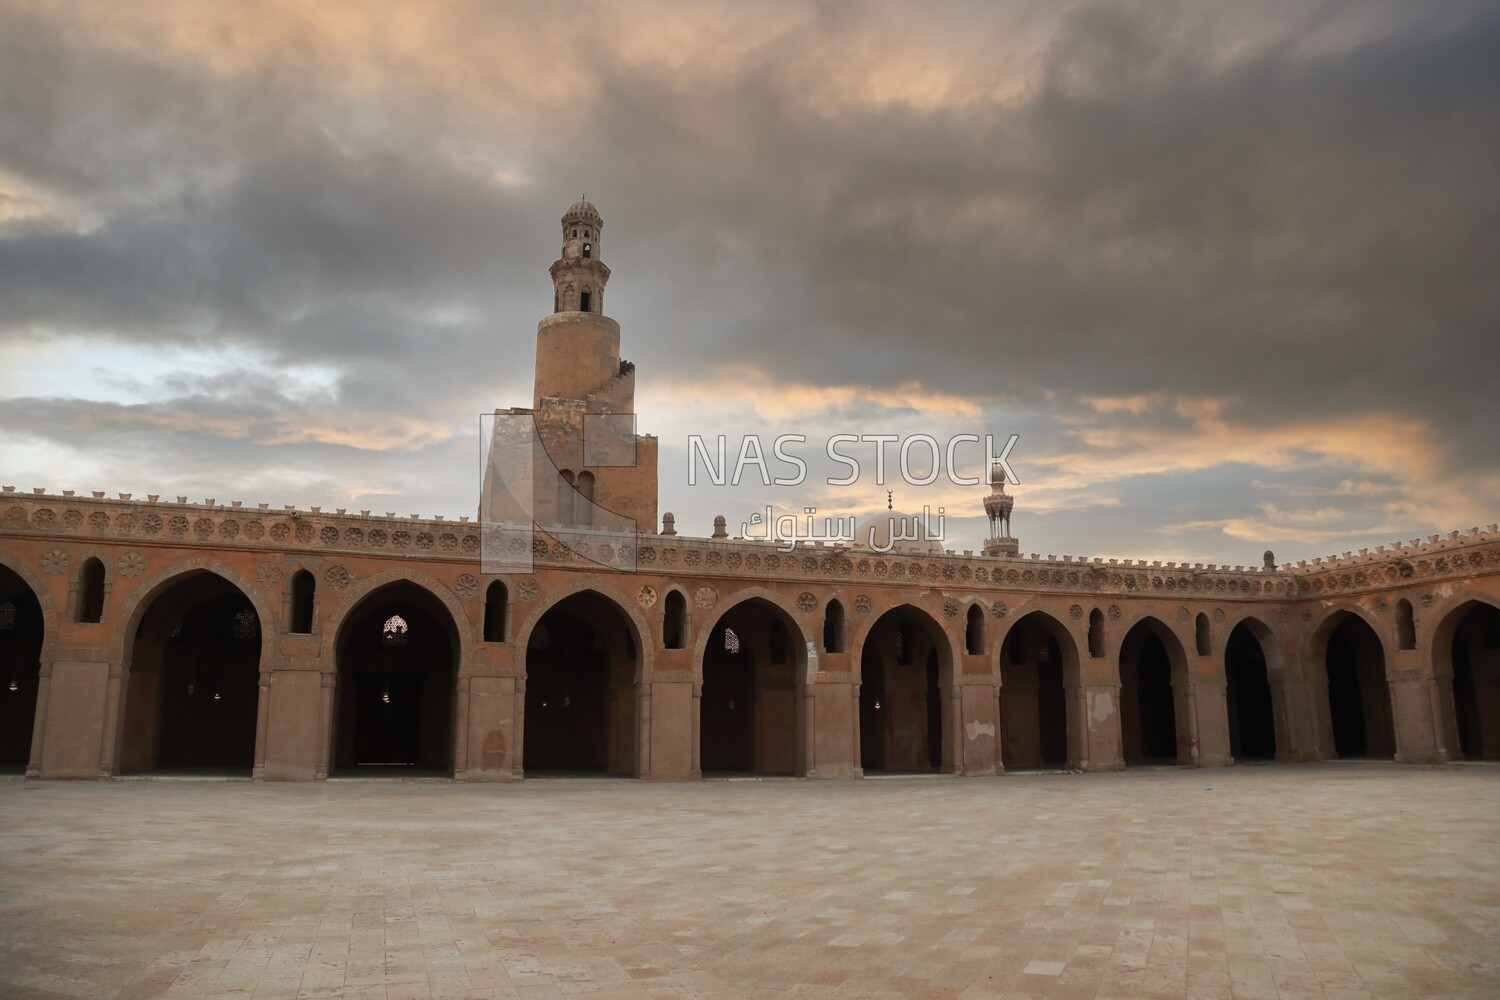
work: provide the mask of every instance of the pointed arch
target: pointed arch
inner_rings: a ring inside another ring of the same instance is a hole
[[[1402,598],[1396,603],[1396,629],[1397,649],[1402,650],[1415,650],[1417,641],[1415,619],[1412,605],[1409,600]]]
[[[687,604],[685,596],[680,589],[674,587],[668,590],[663,602],[663,619],[662,642],[664,649],[683,649],[688,640],[687,621]]]
[[[649,652],[650,631],[642,629],[626,606],[594,588],[585,587],[555,598],[526,629],[524,716],[519,738],[522,767],[532,776],[554,772],[577,772],[639,777],[646,770],[638,722],[641,712],[641,662]]]
[[[121,772],[207,768],[250,776],[259,757],[258,720],[262,710],[261,670],[266,649],[273,645],[264,633],[274,625],[256,594],[213,569],[187,567],[132,594],[131,627],[127,632],[128,656],[123,674],[118,741],[113,758]]]
[[[856,678],[859,688],[860,767],[865,771],[956,771],[961,767],[962,735],[953,702],[956,653],[948,633],[931,612],[917,604],[906,603],[887,610],[870,623],[860,644]]]
[[[23,576],[0,564],[0,768],[7,770],[29,770],[35,759],[33,737],[36,730],[42,677],[43,650],[47,639],[47,624],[41,600]]]
[[[1438,687],[1444,732],[1444,745],[1450,759],[1500,759],[1500,596],[1477,591],[1466,591],[1449,600],[1431,619],[1437,623],[1431,633],[1432,670]]]
[[[1149,609],[1135,616],[1128,628],[1123,631],[1116,662],[1121,682],[1120,701],[1121,754],[1127,764],[1156,762],[1197,763],[1193,720],[1195,715],[1186,648],[1172,628]]]
[[[296,571],[292,576],[290,586],[290,603],[289,632],[299,634],[312,634],[315,618],[316,582],[311,572],[304,568]]]
[[[497,578],[490,583],[486,589],[484,612],[484,641],[488,643],[502,643],[506,641],[507,629],[507,620],[509,613],[508,591],[504,582]]]
[[[809,687],[816,673],[817,655],[799,615],[781,595],[762,587],[749,587],[720,599],[721,611],[700,630],[694,646],[694,661],[699,681],[695,710],[694,770],[700,774],[718,771],[807,775],[814,770],[812,702]]]
[[[432,588],[403,575],[375,583],[373,578],[339,610],[337,627],[331,628],[335,671],[330,771],[350,775],[377,775],[425,771],[452,775],[455,769],[457,689],[467,627],[460,608],[456,615],[441,587]]]
[[[965,627],[965,644],[966,652],[971,655],[983,655],[985,651],[985,627],[984,612],[977,603],[971,603],[966,614]]]
[[[825,609],[823,632],[823,648],[826,653],[844,653],[846,640],[846,620],[843,605],[837,598],[830,598]]]
[[[98,623],[103,620],[106,588],[106,572],[102,560],[96,556],[90,556],[81,562],[76,589],[74,621],[81,623]]]
[[[1390,759],[1396,751],[1393,711],[1386,671],[1388,656],[1379,623],[1360,605],[1342,602],[1329,607],[1313,632],[1311,642],[1311,662],[1321,665],[1321,680],[1316,697],[1323,753],[1341,757],[1372,757]]]
[[[1006,769],[1055,766],[1081,767],[1087,760],[1087,721],[1085,716],[1079,648],[1070,630],[1052,613],[1038,608],[1018,613],[1004,633],[999,643],[999,706],[1001,757]]]

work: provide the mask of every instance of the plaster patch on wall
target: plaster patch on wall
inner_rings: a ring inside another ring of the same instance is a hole
[[[1104,722],[1112,715],[1114,710],[1112,694],[1108,692],[1101,692],[1092,696],[1090,700],[1091,707],[1090,711],[1091,721],[1096,724],[1100,724]]]
[[[996,731],[994,723],[981,723],[976,720],[968,723],[965,728],[967,739],[970,741],[976,741],[981,735],[993,738]]]

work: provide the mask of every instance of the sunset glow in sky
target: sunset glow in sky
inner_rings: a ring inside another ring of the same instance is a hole
[[[560,213],[585,190],[603,214],[602,257],[613,270],[606,303],[639,370],[640,429],[661,438],[661,503],[685,534],[707,534],[717,512],[736,524],[766,505],[858,515],[884,506],[886,485],[688,488],[688,435],[806,434],[811,458],[829,434],[1018,434],[1015,529],[1024,551],[1259,564],[1264,548],[1292,560],[1489,522],[1500,516],[1500,350],[1500,6],[1444,3],[944,4],[67,4],[0,0],[0,483],[456,515],[477,506],[481,412],[529,402],[536,321],[550,310]],[[946,506],[949,548],[979,548],[984,488],[894,486],[898,507]]]

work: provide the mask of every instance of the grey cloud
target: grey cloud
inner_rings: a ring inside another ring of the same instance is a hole
[[[755,366],[814,383],[897,385],[910,379],[1035,410],[1076,405],[1078,396],[1152,392],[1225,397],[1232,418],[1257,427],[1386,409],[1433,422],[1451,465],[1496,473],[1489,431],[1500,422],[1495,316],[1500,315],[1500,194],[1491,175],[1500,155],[1500,10],[1481,6],[1084,5],[997,13],[995,6],[858,9],[830,3],[738,55],[698,54],[723,71],[686,78],[611,45],[609,19],[576,25],[565,39],[518,14],[457,13],[439,37],[476,36],[450,55],[473,79],[472,92],[434,98],[396,67],[367,90],[347,86],[313,43],[278,52],[257,70],[211,72],[189,60],[89,36],[76,9],[0,8],[0,175],[47,192],[86,225],[0,224],[0,339],[99,330],[139,345],[248,343],[272,359],[256,385],[261,412],[308,405],[273,390],[278,369],[313,362],[338,369],[330,403],[373,425],[392,410],[464,426],[480,408],[525,401],[534,320],[547,309],[558,212],[585,188],[605,212],[604,255],[616,272],[607,299],[644,381]],[[833,100],[817,89],[844,53],[903,34],[953,68],[954,94],[937,106]],[[580,85],[576,100],[539,109],[486,72],[519,32]],[[177,383],[160,406],[207,414],[222,403],[223,387]],[[219,455],[225,477],[253,475],[270,457],[235,444]],[[436,452],[411,457],[411,481],[450,482]],[[0,408],[0,426],[40,433],[24,404]],[[1002,101],[984,96],[1024,69],[1030,89]],[[139,430],[140,461],[164,440]],[[43,407],[69,429],[68,405]]]

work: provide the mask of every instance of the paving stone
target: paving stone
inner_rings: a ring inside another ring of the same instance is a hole
[[[1500,767],[1405,768],[1387,764],[1328,764],[1217,770],[1208,800],[1200,772],[1166,769],[1109,774],[825,783],[785,780],[681,784],[535,780],[509,785],[384,781],[295,784],[172,781],[77,783],[0,781],[0,997],[476,998],[577,997],[1144,998],[1383,1000],[1395,997],[1500,997]]]

